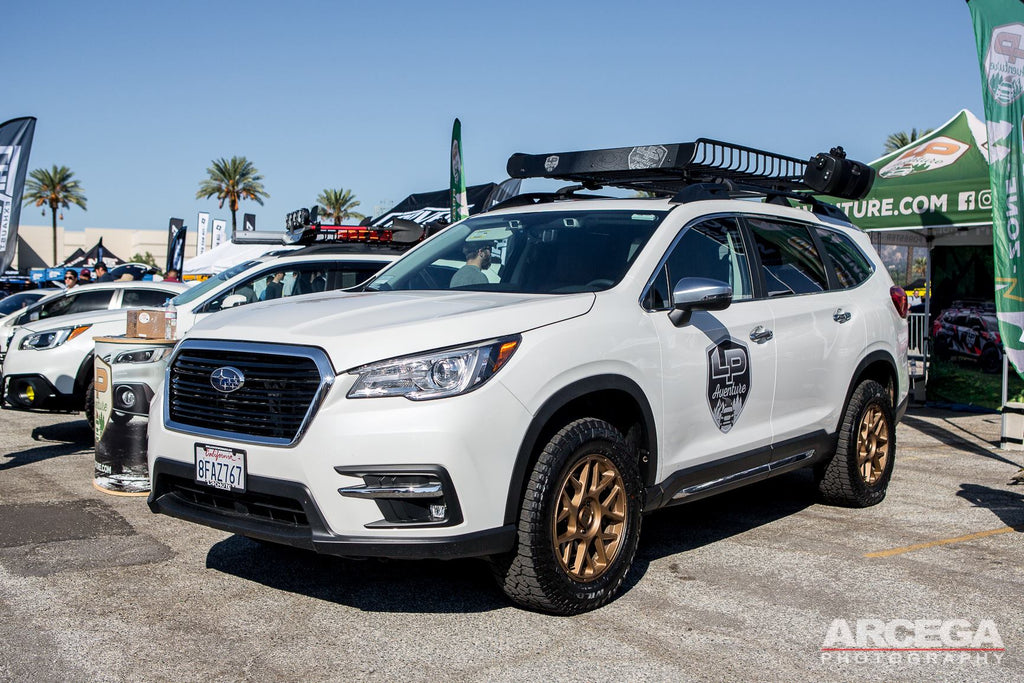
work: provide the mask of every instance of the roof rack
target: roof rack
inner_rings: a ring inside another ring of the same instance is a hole
[[[816,199],[804,200],[812,192],[859,200],[869,191],[874,178],[874,170],[859,162],[848,160],[841,146],[817,155],[808,161],[726,142],[700,138],[695,142],[533,155],[518,153],[508,158],[507,171],[512,178],[541,177],[582,183],[583,188],[593,190],[608,186],[672,196],[674,201],[681,202],[727,196],[761,196],[794,199],[819,207],[824,204]],[[704,186],[704,190],[695,192],[694,186]]]

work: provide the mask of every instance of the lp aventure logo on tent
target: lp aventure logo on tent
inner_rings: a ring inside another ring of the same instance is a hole
[[[933,139],[909,150],[887,164],[879,170],[879,175],[884,178],[890,178],[901,177],[950,165],[958,159],[969,149],[969,145],[948,137],[942,136]]]

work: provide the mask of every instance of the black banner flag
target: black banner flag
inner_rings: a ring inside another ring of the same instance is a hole
[[[0,273],[4,272],[12,263],[16,248],[22,198],[32,140],[36,121],[35,117],[25,117],[8,121],[0,125]]]
[[[172,270],[176,270],[180,279],[182,274],[187,226],[183,225],[183,219],[177,218],[171,218],[169,225],[167,253],[165,272]]]

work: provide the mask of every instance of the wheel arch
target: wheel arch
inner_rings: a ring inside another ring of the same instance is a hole
[[[94,353],[89,353],[83,361],[77,372],[74,387],[74,401],[80,410],[84,407],[85,399],[85,392],[89,385],[94,380]]]
[[[580,417],[592,417],[605,420],[615,427],[625,436],[636,456],[643,486],[650,486],[655,482],[657,470],[657,434],[653,411],[641,387],[633,380],[624,376],[608,374],[591,377],[575,382],[563,388],[547,399],[535,415],[526,431],[519,448],[508,491],[504,519],[506,523],[515,523],[530,471],[535,463],[542,445],[563,426]]]
[[[891,354],[883,350],[877,350],[867,355],[857,366],[847,390],[843,405],[848,405],[857,386],[866,379],[871,379],[876,381],[888,391],[893,408],[897,409],[898,375],[896,363]]]

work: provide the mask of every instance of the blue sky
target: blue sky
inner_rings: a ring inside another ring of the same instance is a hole
[[[263,206],[243,201],[241,212],[255,212],[260,230],[283,228],[285,213],[312,203],[323,188],[350,188],[368,214],[411,193],[446,188],[452,120],[461,118],[466,176],[470,184],[503,180],[511,152],[539,153],[717,138],[804,158],[842,144],[853,158],[869,161],[879,156],[888,133],[938,126],[965,107],[984,119],[978,63],[968,7],[963,0],[862,0],[854,3],[738,0],[733,2],[473,2],[262,2],[143,2],[24,0],[5,3],[0,121],[30,114],[38,119],[29,168],[65,165],[74,171],[88,198],[88,210],[69,209],[62,224],[71,230],[92,227],[165,229],[172,215],[194,227],[199,210],[230,220],[214,200],[195,200],[195,193],[212,159],[242,154],[256,165],[271,196]],[[49,225],[35,207],[23,207],[21,224]]]

